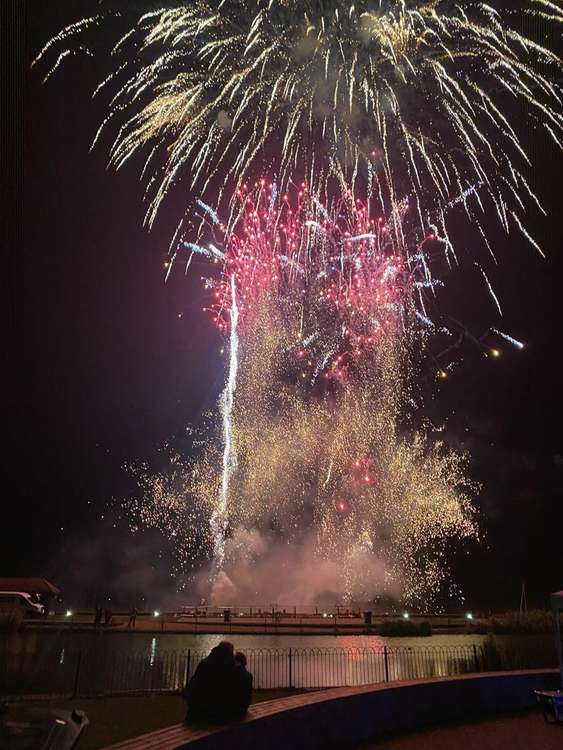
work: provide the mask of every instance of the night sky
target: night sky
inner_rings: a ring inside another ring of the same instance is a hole
[[[109,501],[133,491],[123,463],[138,459],[158,462],[158,449],[165,441],[181,441],[185,428],[215,403],[224,378],[220,338],[201,309],[203,298],[198,272],[164,285],[164,263],[172,227],[184,204],[178,190],[150,233],[141,227],[144,210],[136,163],[117,173],[106,169],[107,153],[103,146],[89,154],[89,147],[104,112],[104,102],[91,102],[90,93],[100,75],[92,58],[73,58],[43,87],[39,71],[29,69],[31,60],[47,39],[64,25],[97,10],[98,2],[39,2],[27,2],[27,17],[22,29],[21,94],[22,117],[20,138],[2,140],[13,158],[22,157],[21,189],[14,202],[15,242],[10,249],[9,282],[13,309],[9,363],[11,372],[8,482],[2,513],[2,575],[41,575],[52,579],[71,596],[84,601],[108,581],[126,589],[136,575],[145,576],[147,589],[166,581],[166,563],[158,557],[159,540],[150,536],[133,540],[108,508]],[[549,256],[544,261],[521,236],[492,233],[500,264],[486,267],[504,309],[501,319],[472,262],[487,257],[477,248],[476,231],[460,224],[457,240],[461,266],[452,273],[438,303],[479,337],[491,324],[527,343],[522,353],[496,339],[503,356],[498,360],[487,359],[469,343],[462,348],[459,365],[426,405],[433,420],[449,416],[448,441],[468,447],[472,454],[471,473],[483,486],[478,502],[484,539],[456,563],[456,575],[473,609],[518,607],[521,584],[526,581],[529,604],[546,606],[548,592],[563,587],[563,448],[561,434],[561,245],[560,156],[538,131],[529,130],[529,144],[536,166],[532,182],[549,214],[545,220],[530,206],[527,225]]]

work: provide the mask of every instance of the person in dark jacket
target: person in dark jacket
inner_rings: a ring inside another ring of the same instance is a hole
[[[97,603],[95,607],[94,625],[97,627],[101,625],[102,619],[102,613],[103,615],[102,607],[101,605]]]
[[[112,618],[113,616],[111,607],[108,603],[104,609],[104,613],[105,625],[107,626],[111,626],[112,622]]]
[[[188,707],[186,721],[197,723],[219,724],[240,717],[246,710],[250,701],[248,694],[248,672],[235,663],[233,643],[223,641],[212,649],[209,655],[201,661],[185,689],[183,695]]]
[[[138,613],[137,609],[134,605],[130,610],[129,615],[129,619],[127,627],[130,628],[135,628],[137,615]]]
[[[247,670],[247,660],[246,656],[243,652],[237,651],[234,656],[235,666],[235,686],[233,698],[233,718],[241,718],[247,711],[250,705],[252,697],[253,677],[251,673]]]

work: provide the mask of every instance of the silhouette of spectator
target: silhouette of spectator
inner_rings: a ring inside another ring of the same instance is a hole
[[[94,623],[95,627],[97,627],[101,625],[102,619],[102,607],[100,604],[96,604],[95,607]]]
[[[216,724],[239,718],[249,708],[252,677],[246,670],[245,666],[235,662],[233,643],[223,641],[211,650],[210,654],[201,661],[183,693],[188,706],[186,720],[190,722]]]
[[[137,613],[137,609],[134,605],[130,610],[129,615],[129,619],[127,627],[130,628],[130,627],[135,628],[136,622]]]
[[[112,621],[112,612],[111,608],[108,604],[104,610],[104,613],[105,625],[110,626]]]
[[[234,656],[235,666],[235,673],[233,697],[233,718],[239,718],[246,714],[251,702],[252,696],[253,676],[247,669],[247,660],[246,656],[243,652],[237,651]]]

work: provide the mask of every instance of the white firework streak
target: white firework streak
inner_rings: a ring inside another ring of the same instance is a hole
[[[524,343],[516,339],[508,334],[501,331],[495,328],[490,329],[498,335],[502,337],[507,341],[520,350],[524,348]]]
[[[494,301],[496,305],[500,315],[502,316],[502,311],[500,303],[486,274],[482,267],[477,263],[475,263],[476,267],[480,270],[487,285],[490,294]]]
[[[333,459],[331,459],[328,471],[323,487],[326,487],[331,477],[333,465]]]
[[[204,210],[206,214],[210,216],[211,219],[215,225],[219,225],[220,223],[219,217],[213,208],[201,200],[196,198],[196,203]]]
[[[211,259],[215,257],[224,261],[225,255],[222,251],[217,248],[212,244],[207,248],[197,244],[189,242],[183,242],[183,247],[187,249],[191,250],[192,254],[195,253],[206,256]]]
[[[418,311],[416,311],[416,316],[428,327],[434,329],[435,325],[433,321]]]
[[[366,239],[377,239],[377,235],[372,233],[365,233],[352,237],[346,238],[347,241],[350,242],[360,241]]]
[[[237,457],[232,434],[232,416],[238,367],[238,309],[236,301],[235,279],[234,274],[231,278],[231,290],[232,300],[230,316],[230,354],[229,373],[226,386],[221,397],[221,409],[223,417],[224,444],[222,481],[218,505],[212,515],[210,523],[214,544],[214,553],[217,569],[222,565],[225,553],[225,537],[228,515],[229,493],[230,479],[237,466]]]

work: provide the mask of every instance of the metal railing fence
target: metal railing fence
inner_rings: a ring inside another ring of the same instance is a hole
[[[255,688],[321,688],[348,686],[517,668],[552,667],[556,662],[554,649],[524,653],[501,651],[490,646],[465,645],[453,646],[330,648],[245,649],[249,669],[253,674]],[[154,648],[140,651],[109,652],[102,644],[94,648],[65,650],[64,645],[37,653],[0,651],[0,698],[34,695],[49,696],[90,696],[180,692],[206,654],[192,649],[171,651]]]

